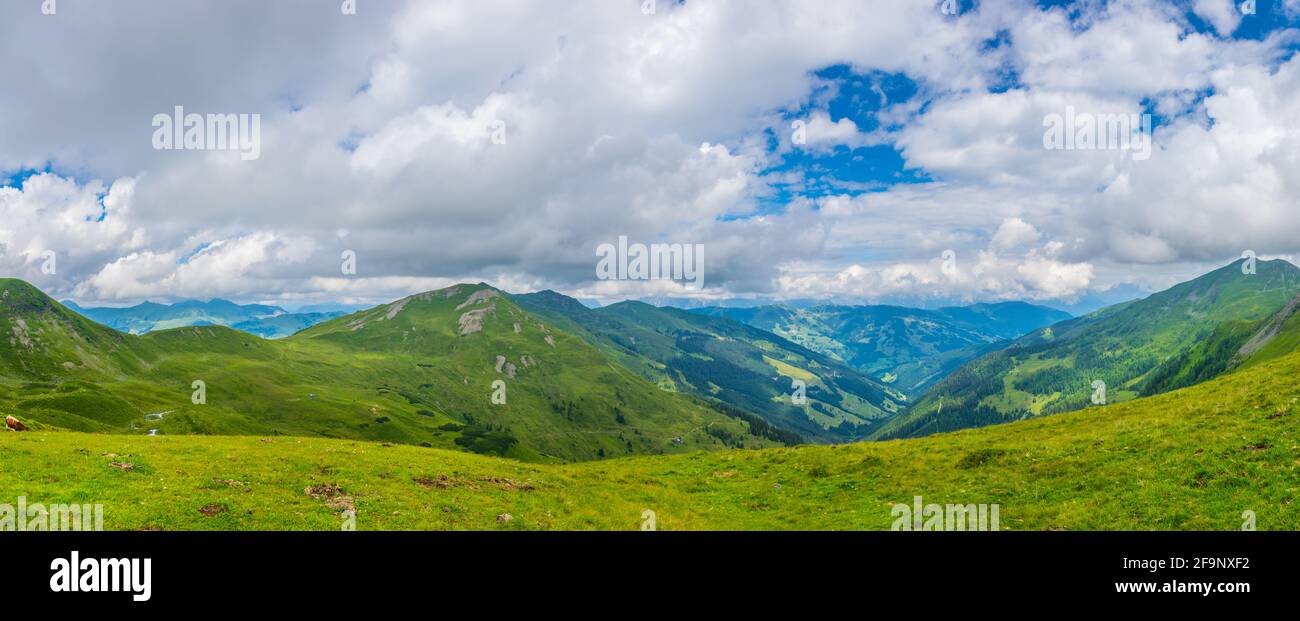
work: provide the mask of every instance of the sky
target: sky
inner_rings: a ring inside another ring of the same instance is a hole
[[[570,1],[230,0],[218,2],[131,0],[8,0],[0,12],[0,276],[23,278],[58,298],[105,305],[211,297],[294,306],[321,302],[378,303],[460,282],[486,282],[515,293],[552,288],[584,299],[671,298],[702,304],[744,300],[932,305],[1013,299],[1065,306],[1112,292],[1160,290],[1253,252],[1262,258],[1300,256],[1300,0],[1080,1],[972,0],[576,0]],[[624,237],[633,243],[693,244],[703,247],[703,282],[598,278],[598,248]],[[157,118],[178,108],[202,115],[258,115],[257,150],[159,148]],[[1086,140],[1048,144],[1049,118],[1148,115],[1150,130],[1136,122],[1126,148],[1076,148]]]

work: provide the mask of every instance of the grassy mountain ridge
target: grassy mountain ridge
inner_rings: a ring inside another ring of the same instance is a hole
[[[355,509],[357,529],[637,530],[650,509],[660,530],[721,529],[890,529],[892,506],[922,495],[926,502],[999,504],[1002,530],[1239,530],[1246,510],[1257,515],[1259,530],[1300,530],[1300,513],[1293,510],[1300,464],[1296,423],[1300,418],[1300,354],[1291,353],[1190,388],[1078,412],[913,439],[840,445],[631,457],[562,465],[533,464],[460,452],[345,440],[297,437],[132,436],[54,432],[0,434],[0,489],[44,502],[103,502],[107,529],[253,529],[340,530],[343,510]]]
[[[591,310],[575,300],[552,291],[513,296],[522,306],[580,336],[664,389],[690,393],[728,408],[738,408],[758,417],[770,424],[816,442],[842,442],[860,439],[906,404],[906,397],[829,357],[738,321],[630,301]],[[796,379],[806,383],[806,404],[793,404],[793,384]]]
[[[1209,336],[1178,355],[1166,361],[1154,370],[1142,390],[1142,395],[1151,395],[1203,382],[1239,366],[1254,364],[1273,359],[1296,350],[1300,343],[1300,295],[1270,317],[1257,322],[1241,320],[1222,323]]]
[[[463,285],[423,294],[326,322],[288,339],[269,341],[222,326],[185,327],[130,336],[87,321],[20,280],[0,282],[0,328],[9,333],[0,379],[0,409],[37,424],[74,430],[117,433],[306,435],[428,445],[540,461],[591,459],[625,454],[673,452],[730,446],[765,447],[772,441],[750,434],[748,422],[724,415],[686,396],[664,392],[573,336],[547,326],[486,285]],[[195,381],[202,381],[207,403],[194,403]],[[505,383],[505,403],[493,403],[497,380]]]
[[[0,375],[22,378],[37,378],[79,370],[90,378],[106,378],[141,369],[145,363],[132,346],[133,339],[88,320],[55,302],[34,287],[20,280],[0,278]]]
[[[1094,381],[1103,381],[1108,403],[1136,398],[1161,364],[1208,338],[1230,321],[1256,322],[1272,314],[1300,292],[1300,269],[1285,261],[1258,261],[1256,274],[1244,274],[1238,261],[1143,299],[1110,307],[1037,330],[1013,342],[1010,346],[971,361],[934,386],[910,410],[887,423],[873,436],[878,439],[914,436],[1079,409],[1090,405]]]
[[[1035,329],[1069,318],[1068,313],[1021,302],[1005,302],[928,310],[885,305],[867,306],[842,306],[826,305],[803,308],[768,306],[748,308],[714,307],[692,310],[697,313],[725,317],[774,333],[813,350],[833,357],[913,397],[919,396],[928,387],[965,362],[976,357],[993,344],[1018,337]]]

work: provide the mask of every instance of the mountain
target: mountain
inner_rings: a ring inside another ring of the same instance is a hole
[[[1071,302],[1060,301],[1045,303],[1045,305],[1068,313],[1073,316],[1082,316],[1109,306],[1138,299],[1147,296],[1149,292],[1131,283],[1122,283],[1103,290],[1093,290],[1085,292]]]
[[[54,301],[34,287],[20,280],[0,279],[0,377],[26,380],[57,376],[83,371],[97,379],[144,371],[147,365],[133,348],[133,339],[88,320]]]
[[[580,337],[664,389],[685,392],[713,402],[720,408],[741,410],[777,428],[815,442],[844,442],[860,439],[904,406],[907,397],[878,383],[838,361],[780,337],[736,321],[630,301],[592,309],[574,299],[552,291],[512,296],[523,308]],[[792,402],[794,380],[806,382],[805,404]]]
[[[304,314],[323,313],[323,314],[336,313],[340,316],[342,315],[369,309],[373,306],[362,304],[328,303],[320,303],[316,304],[305,305],[297,308],[292,313]]]
[[[1015,338],[1038,328],[1069,318],[1065,312],[1020,302],[1006,302],[929,310],[892,306],[817,306],[806,308],[767,306],[748,308],[712,307],[691,311],[696,313],[729,318],[771,332],[811,349],[833,357],[910,396],[916,396],[950,372],[1003,340]]]
[[[726,415],[689,396],[662,391],[582,340],[541,322],[487,285],[461,285],[415,296],[328,321],[284,339],[269,341],[222,326],[184,327],[131,336],[87,320],[22,281],[2,280],[0,284],[0,330],[9,337],[0,344],[0,409],[40,425],[80,431],[150,434],[301,435],[418,444],[539,461],[583,460],[620,455],[774,445],[774,441],[752,433],[749,421]],[[195,403],[194,394],[201,385],[206,402]]]
[[[1166,361],[1153,371],[1141,391],[1144,396],[1161,393],[1206,381],[1235,368],[1257,364],[1289,353],[1300,347],[1300,295],[1270,317],[1258,322],[1242,320],[1221,323],[1209,336],[1178,355]]]
[[[237,322],[229,325],[233,329],[253,334],[266,339],[275,339],[287,337],[315,325],[344,315],[344,312],[327,312],[287,313]]]
[[[1222,340],[1230,322],[1255,323],[1275,313],[1300,292],[1300,269],[1284,261],[1258,261],[1255,274],[1243,274],[1239,261],[1146,298],[1109,307],[1086,316],[1061,322],[1021,337],[1007,347],[971,361],[934,386],[904,414],[888,422],[873,436],[880,439],[922,435],[1078,409],[1089,406],[1097,392],[1093,382],[1104,382],[1105,402],[1119,402],[1137,397],[1148,385],[1162,388],[1165,374],[1157,369],[1202,342]]]
[[[1256,517],[1258,530],[1300,531],[1300,511],[1293,510],[1297,475],[1295,432],[1300,416],[1300,354],[1291,353],[1187,389],[1078,412],[894,442],[645,456],[563,465],[529,463],[447,450],[319,438],[173,436],[168,438],[58,432],[0,433],[0,490],[39,490],[44,502],[77,502],[89,493],[106,505],[105,527],[114,530],[339,530],[340,512],[354,508],[359,529],[376,530],[638,530],[652,510],[659,530],[890,530],[898,516],[892,510],[919,495],[928,503],[975,503],[999,506],[1001,531],[1184,530],[1241,530],[1244,510]],[[319,498],[303,493],[307,486],[322,491]]]
[[[181,327],[211,325],[227,326],[266,338],[282,338],[315,324],[343,315],[341,311],[289,313],[280,307],[261,305],[240,305],[223,299],[214,299],[207,302],[189,300],[170,305],[147,302],[129,307],[81,307],[70,301],[62,302],[66,307],[92,320],[122,332],[142,334],[157,330]]]

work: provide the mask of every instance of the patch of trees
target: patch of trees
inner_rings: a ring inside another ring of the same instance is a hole
[[[734,407],[722,403],[710,402],[710,407],[729,417],[738,419],[748,423],[750,433],[755,436],[765,438],[789,446],[803,444],[804,440],[799,434],[776,427],[759,417]]]
[[[1168,360],[1153,371],[1139,391],[1143,397],[1173,390],[1209,380],[1221,374],[1230,368],[1242,346],[1248,341],[1255,331],[1255,324],[1243,320],[1219,325],[1208,339]]]
[[[461,435],[454,440],[455,444],[475,453],[505,456],[510,449],[518,443],[518,439],[509,431],[501,426],[488,424],[466,426],[461,432]]]

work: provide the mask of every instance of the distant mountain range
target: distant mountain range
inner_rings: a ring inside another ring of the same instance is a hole
[[[62,302],[68,308],[96,322],[120,331],[138,335],[154,331],[179,327],[217,325],[229,327],[270,339],[286,337],[308,327],[347,314],[342,310],[328,310],[291,313],[280,307],[254,304],[242,305],[222,299],[214,299],[209,301],[187,300],[172,305],[147,302],[129,307],[82,307],[71,301]]]
[[[968,305],[969,303],[957,298],[901,297],[868,302],[849,299],[778,299],[767,297],[744,297],[707,299],[671,296],[645,296],[638,300],[654,305],[693,310],[710,307],[737,308],[748,308],[776,306],[794,309],[804,309],[822,306],[872,306],[914,308],[930,310]],[[1039,301],[1034,305],[1063,311],[1073,316],[1083,315],[1108,306],[1147,296],[1151,292],[1131,283],[1122,283],[1103,289],[1092,289],[1081,292],[1073,298]],[[594,307],[601,305],[583,300],[584,304]]]
[[[1071,302],[1059,301],[1047,302],[1042,305],[1067,312],[1074,316],[1080,316],[1088,314],[1106,307],[1146,297],[1150,292],[1130,283],[1122,283],[1104,290],[1085,292]]]
[[[728,308],[716,307],[693,309],[695,313],[732,319],[773,333],[847,364],[909,396],[918,396],[949,372],[1005,340],[1016,338],[1038,328],[1070,318],[1066,312],[1020,302],[1005,302],[928,310],[891,306],[816,306],[808,308],[769,306],[750,308]]]

